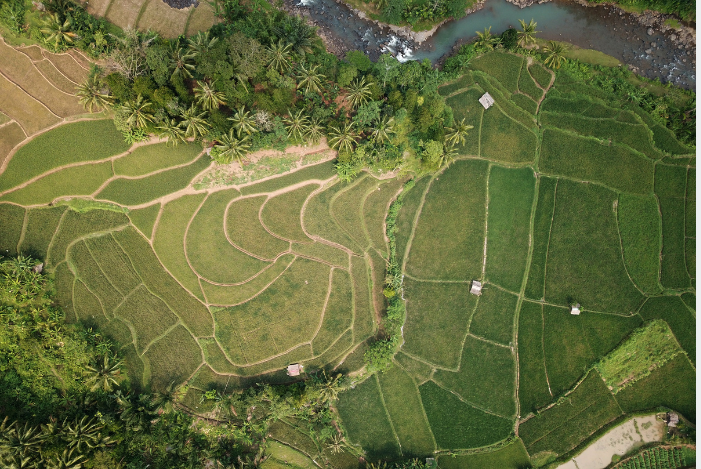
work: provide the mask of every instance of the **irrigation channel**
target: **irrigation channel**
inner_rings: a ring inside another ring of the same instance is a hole
[[[475,32],[491,26],[493,33],[500,33],[509,27],[519,27],[518,19],[537,21],[538,36],[545,39],[566,41],[583,48],[599,50],[635,67],[638,74],[695,90],[695,48],[675,44],[671,32],[666,34],[642,24],[634,17],[609,6],[586,7],[567,0],[556,0],[522,9],[504,0],[486,0],[483,8],[458,20],[447,22],[425,41],[419,44],[394,34],[390,29],[360,17],[343,2],[332,0],[284,0],[288,10],[307,16],[337,53],[355,49],[366,51],[373,60],[387,51],[402,61],[430,59],[435,64],[443,55],[450,54],[456,44],[467,42],[476,36]]]

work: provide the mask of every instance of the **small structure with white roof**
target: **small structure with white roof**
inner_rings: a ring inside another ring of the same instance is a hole
[[[470,293],[477,296],[480,296],[481,294],[482,285],[480,281],[476,280],[472,280],[470,288]]]
[[[580,315],[581,311],[581,306],[578,302],[577,304],[570,306],[570,311],[572,315]]]
[[[487,92],[479,99],[480,105],[481,103],[485,110],[492,106],[495,102],[494,100],[488,92]]]
[[[304,369],[303,365],[299,364],[289,364],[287,368],[287,375],[290,376],[299,376],[303,371],[304,373]]]

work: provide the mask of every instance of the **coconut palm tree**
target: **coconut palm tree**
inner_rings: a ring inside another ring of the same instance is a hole
[[[153,403],[156,408],[160,411],[164,413],[169,413],[174,411],[176,398],[175,393],[175,384],[176,383],[172,382],[164,389],[156,392],[153,398]]]
[[[370,85],[365,82],[365,77],[362,77],[360,80],[356,79],[348,86],[348,99],[351,105],[354,109],[364,104],[369,100],[371,93],[370,89]]]
[[[169,60],[169,66],[172,71],[171,79],[178,77],[184,78],[192,78],[192,72],[195,68],[195,66],[192,62],[195,56],[194,52],[185,49],[178,46],[176,42],[171,48]]]
[[[381,144],[389,140],[391,134],[395,133],[394,128],[395,123],[394,118],[389,116],[385,115],[379,121],[371,133],[371,137],[376,144]]]
[[[219,163],[226,164],[230,163],[235,160],[242,165],[242,162],[250,146],[248,134],[241,139],[234,137],[234,127],[228,133],[223,135],[218,138],[218,144],[214,146],[218,152],[216,159]]]
[[[318,392],[319,396],[318,401],[324,404],[329,404],[336,400],[339,394],[343,389],[343,385],[342,374],[341,373],[330,379],[324,375],[325,381],[320,384],[318,388]]]
[[[249,111],[245,111],[242,105],[234,114],[233,116],[227,119],[233,122],[233,127],[237,133],[237,137],[241,138],[242,133],[249,135],[258,131],[257,126],[256,117],[252,116]]]
[[[225,93],[216,91],[213,86],[205,82],[197,81],[197,85],[194,89],[194,94],[198,104],[206,111],[210,111],[219,108],[220,105],[226,105]]]
[[[323,136],[323,127],[320,122],[318,118],[312,118],[304,134],[304,139],[314,144],[318,143]]]
[[[159,136],[167,138],[167,144],[173,144],[173,146],[177,146],[179,143],[183,143],[186,141],[186,137],[185,132],[180,126],[175,119],[169,119],[171,120],[166,120],[163,124],[157,127],[159,131]]]
[[[353,149],[359,138],[352,128],[352,124],[347,123],[342,128],[331,126],[329,130],[329,145],[340,152],[351,152]]]
[[[97,73],[94,73],[89,76],[85,82],[76,87],[76,94],[79,98],[80,104],[84,106],[85,109],[92,113],[94,107],[98,109],[101,108],[107,108],[113,101],[104,84]]]
[[[291,54],[292,44],[283,44],[283,40],[280,40],[276,43],[274,43],[267,49],[270,57],[269,66],[281,74],[288,70],[291,65]]]
[[[196,138],[205,134],[210,126],[210,125],[204,118],[206,112],[199,112],[199,110],[194,103],[189,108],[182,111],[180,116],[182,120],[179,125],[185,129],[185,136]]]
[[[305,93],[315,92],[316,93],[321,93],[322,80],[326,78],[325,75],[318,72],[319,65],[315,65],[307,69],[304,64],[299,64],[299,71],[297,75],[298,81],[298,88],[304,89]]]
[[[110,392],[116,386],[118,386],[117,377],[119,376],[123,362],[115,359],[106,353],[101,360],[97,360],[96,364],[86,366],[88,377],[87,383],[90,387],[90,391],[94,392],[100,389],[106,392]]]
[[[518,32],[518,38],[519,36],[518,44],[522,47],[526,47],[530,43],[535,45],[535,34],[539,32],[535,30],[537,24],[532,18],[527,25],[524,20],[518,19],[522,29],[523,30]]]
[[[491,34],[491,27],[485,29],[483,33],[476,31],[478,38],[475,43],[475,48],[481,51],[489,51],[494,49],[501,41],[499,37]]]
[[[120,106],[119,111],[125,114],[127,124],[133,128],[142,128],[146,127],[148,123],[154,121],[154,117],[150,110],[152,103],[139,94],[136,100],[127,101],[126,103]]]
[[[292,48],[297,54],[302,56],[313,52],[312,48],[315,37],[315,29],[311,27],[301,18],[293,16],[288,16],[283,19],[280,25],[273,27],[272,30],[276,37],[285,43],[290,44]]]
[[[294,141],[301,142],[309,124],[309,119],[303,115],[304,110],[299,110],[295,115],[289,110],[289,116],[283,119],[287,129],[288,137]]]
[[[209,51],[219,40],[216,36],[210,39],[209,34],[209,30],[205,32],[198,32],[198,34],[188,39],[188,47],[192,53],[196,56],[200,55]]]
[[[445,139],[446,145],[450,146],[454,146],[458,144],[465,144],[465,138],[469,130],[474,127],[465,123],[465,117],[462,120],[456,123],[454,127],[450,127],[446,129],[446,134]]]
[[[45,36],[45,41],[50,44],[52,44],[55,49],[60,49],[64,44],[72,44],[74,39],[78,37],[78,35],[70,30],[73,22],[71,16],[67,16],[63,23],[57,13],[50,13],[44,21],[43,26],[40,30]]]
[[[567,60],[564,56],[564,54],[567,50],[564,44],[558,42],[552,41],[548,41],[548,45],[544,48],[544,52],[548,54],[544,61],[546,65],[550,66],[551,68],[555,68],[559,69]]]

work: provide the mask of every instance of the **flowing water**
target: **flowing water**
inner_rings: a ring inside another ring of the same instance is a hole
[[[291,2],[307,16],[346,48],[366,51],[372,59],[384,52],[390,52],[402,61],[412,59],[421,60],[427,58],[434,63],[443,56],[450,53],[456,43],[469,41],[476,36],[475,32],[491,26],[492,32],[497,34],[510,27],[519,27],[518,19],[536,20],[540,38],[567,41],[583,48],[599,50],[637,68],[639,73],[650,78],[658,77],[664,82],[670,81],[679,86],[695,89],[695,51],[675,46],[668,36],[656,31],[650,36],[646,27],[637,22],[630,14],[621,14],[610,7],[604,6],[589,8],[563,0],[535,5],[522,9],[504,0],[487,0],[482,9],[456,21],[451,21],[440,27],[431,38],[419,45],[399,37],[386,28],[359,17],[344,4],[331,0],[286,0]]]

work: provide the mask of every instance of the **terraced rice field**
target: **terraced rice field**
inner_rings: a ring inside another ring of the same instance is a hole
[[[45,110],[30,118],[0,103],[5,118],[0,127],[0,248],[7,254],[26,253],[44,259],[68,318],[100,328],[122,346],[131,380],[160,389],[172,382],[189,387],[183,403],[195,411],[206,390],[232,391],[259,382],[290,382],[284,370],[291,362],[304,364],[307,372],[336,370],[357,378],[354,388],[342,393],[336,407],[350,443],[362,445],[369,460],[438,456],[441,467],[522,467],[533,457],[566,457],[593,434],[624,415],[665,405],[694,420],[695,368],[695,264],[691,245],[695,238],[695,159],[673,155],[637,113],[613,109],[594,95],[564,91],[549,71],[520,57],[500,53],[477,60],[473,71],[440,89],[458,117],[474,125],[455,163],[404,188],[407,179],[379,179],[365,172],[351,183],[339,182],[331,161],[321,161],[263,180],[216,187],[202,183],[214,166],[198,145],[171,148],[156,140],[129,147],[107,119],[65,123],[42,134],[40,130],[63,121],[50,105],[15,87],[15,94]],[[403,205],[396,219],[396,241],[407,311],[402,344],[388,372],[363,376],[363,355],[377,331],[386,305],[382,292],[389,247],[384,225],[390,203],[404,190]],[[614,394],[592,367],[647,321],[664,320],[682,349],[673,359]],[[59,90],[71,63],[29,47],[20,52],[6,46],[0,52],[21,55],[27,68]],[[313,457],[328,450],[296,423],[279,421],[270,429],[274,439]],[[108,18],[129,5],[112,1],[91,4]],[[627,140],[624,125],[599,126],[602,119],[624,123],[648,139]],[[344,452],[331,458],[338,467],[357,467],[357,459]],[[476,101],[487,90],[497,103],[486,111]],[[135,24],[158,14],[148,2]],[[469,294],[472,280],[482,281],[481,296]],[[568,314],[573,303],[581,303],[582,315]],[[275,448],[275,458],[285,462],[285,447]]]

